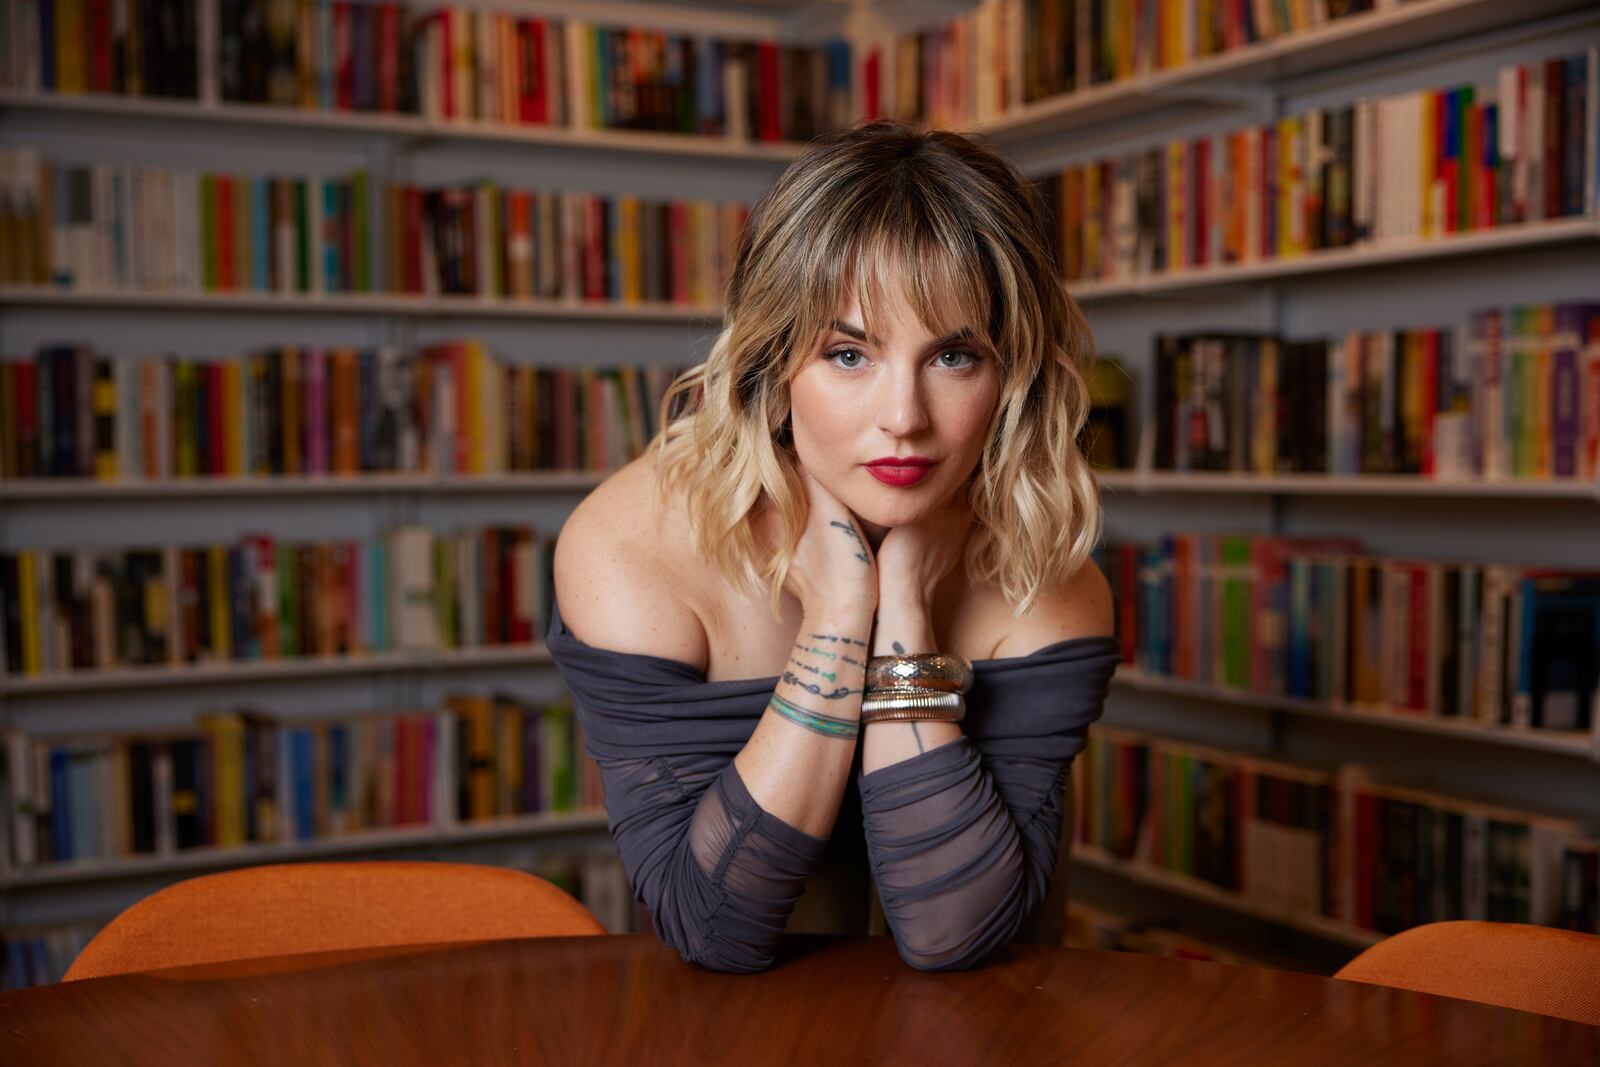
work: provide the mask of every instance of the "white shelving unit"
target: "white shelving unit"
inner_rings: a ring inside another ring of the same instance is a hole
[[[275,168],[280,147],[300,162],[319,154],[423,182],[485,172],[523,186],[561,184],[669,198],[755,198],[802,147],[652,133],[555,130],[221,103],[0,93],[0,142],[70,146],[77,158],[207,165],[208,137],[249,145],[237,170]],[[1197,124],[1254,122],[1288,108],[1490,76],[1497,63],[1569,52],[1600,37],[1593,0],[1420,0],[1149,76],[1035,103],[973,130],[1008,148],[1030,174],[1126,148],[1131,136],[1155,143]],[[1102,350],[1147,359],[1154,332],[1198,328],[1274,329],[1299,336],[1461,319],[1474,305],[1598,296],[1600,221],[1578,217],[1416,243],[1375,245],[1163,276],[1068,286],[1087,307]],[[686,347],[703,355],[720,308],[433,296],[91,291],[0,286],[0,350],[22,355],[43,340],[73,335],[122,357],[175,348],[215,356],[299,334],[314,342],[333,332],[347,343],[405,343],[479,330],[514,357],[548,363],[683,362]],[[1102,475],[1112,537],[1194,526],[1292,532],[1329,525],[1376,531],[1375,548],[1571,562],[1593,555],[1600,486],[1567,482],[1463,483],[1404,478],[1190,474],[1138,471]],[[602,473],[540,472],[483,478],[383,475],[354,478],[198,479],[158,483],[0,482],[0,547],[52,537],[75,543],[118,516],[165,524],[173,540],[218,523],[216,501],[230,502],[226,522],[235,533],[284,511],[297,535],[409,521],[539,520],[552,528]],[[1348,723],[1392,728],[1383,735],[1419,742],[1405,758],[1464,753],[1462,775],[1494,774],[1529,807],[1586,788],[1600,817],[1600,784],[1594,739],[1390,714],[1217,689],[1121,670],[1108,719],[1202,739],[1361,756]],[[45,725],[65,706],[130,725],[149,699],[270,702],[272,693],[322,684],[384,700],[395,677],[423,699],[436,677],[555,689],[546,651],[538,647],[123,671],[0,681],[0,717]],[[81,897],[85,914],[114,911],[123,884],[272,859],[529,839],[604,842],[603,815],[533,817],[449,828],[408,828],[295,844],[0,873],[0,922],[25,926]],[[915,29],[970,4],[780,3],[689,1],[652,8],[690,11],[698,29],[746,35],[757,22],[779,37],[833,21],[858,34]],[[1203,882],[1078,849],[1075,863],[1357,948],[1376,937],[1320,918],[1271,913]],[[1506,536],[1507,514],[1519,509],[1560,520],[1519,545]],[[1491,267],[1508,255],[1522,265],[1558,260],[1499,285]],[[1473,541],[1474,508],[1500,519]],[[1398,296],[1392,279],[1413,271]],[[1265,712],[1270,737],[1254,729]],[[553,349],[528,352],[547,336]]]

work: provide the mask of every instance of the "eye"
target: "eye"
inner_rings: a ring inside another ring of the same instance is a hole
[[[968,361],[964,363],[944,363],[943,365],[952,369],[969,369],[975,366],[981,361],[981,357],[975,352],[967,349],[953,349],[945,352],[939,357],[941,361],[950,356],[961,358],[963,357]]]
[[[860,361],[865,358],[859,350],[847,347],[841,347],[829,351],[822,356],[825,361],[846,357],[854,357],[856,362],[841,362],[837,365],[850,369],[860,365]]]

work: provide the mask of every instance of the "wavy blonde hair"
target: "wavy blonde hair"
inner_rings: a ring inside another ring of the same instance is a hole
[[[982,335],[998,364],[1001,386],[981,459],[966,489],[976,522],[962,561],[970,578],[995,582],[1018,617],[1029,610],[1043,589],[1063,581],[1079,568],[1101,536],[1102,518],[1095,478],[1077,443],[1089,409],[1087,376],[1095,356],[1092,334],[1058,278],[1039,193],[1014,165],[992,149],[961,133],[923,130],[897,120],[879,120],[818,137],[751,209],[725,289],[725,323],[707,359],[676,377],[663,399],[656,448],[661,494],[683,493],[695,546],[729,581],[755,594],[765,584],[776,619],[784,583],[806,524],[808,501],[792,444],[788,383],[819,346],[848,293],[859,299],[868,335],[880,336],[871,294],[889,278],[899,283],[925,329],[938,336],[969,324]],[[777,517],[777,548],[764,559],[752,520],[766,500]]]

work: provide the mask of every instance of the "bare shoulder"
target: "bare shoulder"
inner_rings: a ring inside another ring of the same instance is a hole
[[[685,539],[680,516],[671,506],[658,507],[654,467],[648,456],[635,460],[607,478],[576,507],[558,534],[554,562],[554,583],[563,621],[577,639],[597,648],[676,659],[704,669],[709,652],[705,629],[687,596],[682,566],[673,557]]]
[[[1113,635],[1114,624],[1111,591],[1106,578],[1093,560],[1089,560],[1064,582],[1042,590],[1030,612],[1021,618],[1013,619],[1006,615],[1003,634],[993,653],[994,658],[1025,656],[1039,649],[1058,642],[1077,638]]]

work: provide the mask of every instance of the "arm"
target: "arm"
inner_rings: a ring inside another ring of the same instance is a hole
[[[648,695],[631,693],[623,676],[584,686],[568,652],[557,659],[569,681],[605,786],[609,822],[626,872],[638,898],[649,908],[658,934],[689,960],[712,969],[749,972],[764,969],[831,831],[855,748],[854,738],[831,737],[799,725],[768,707],[753,730],[738,731],[758,693],[722,694],[729,716],[708,700],[695,707],[664,708],[654,722]],[[590,655],[608,656],[617,675],[617,653],[660,657],[703,670],[709,654],[704,628],[645,548],[588,521],[580,505],[558,541],[554,571],[563,624]],[[806,613],[796,634],[791,660],[772,696],[807,711],[854,723],[858,716],[871,611],[823,606]],[[692,731],[722,723],[716,744],[688,744]],[[623,723],[615,746],[606,742],[611,717]],[[568,646],[552,629],[552,651]],[[697,688],[675,683],[673,696]],[[644,744],[646,733],[666,744]]]
[[[921,970],[970,967],[1007,942],[1045,895],[1057,856],[1061,823],[1061,787],[1072,756],[1081,746],[1083,725],[1098,714],[1104,683],[1115,661],[1105,648],[1084,673],[1068,662],[1052,669],[1077,692],[1028,695],[1038,707],[986,708],[979,712],[999,729],[1018,735],[1001,744],[966,736],[979,724],[887,723],[866,726],[861,792],[866,834],[885,914],[904,959]],[[1061,589],[1047,596],[1001,640],[996,655],[1018,657],[1067,639],[1111,633],[1109,589],[1091,563]],[[872,654],[892,654],[897,640],[905,652],[934,650],[926,606],[916,597],[886,597]],[[1069,680],[1082,673],[1081,685]]]

